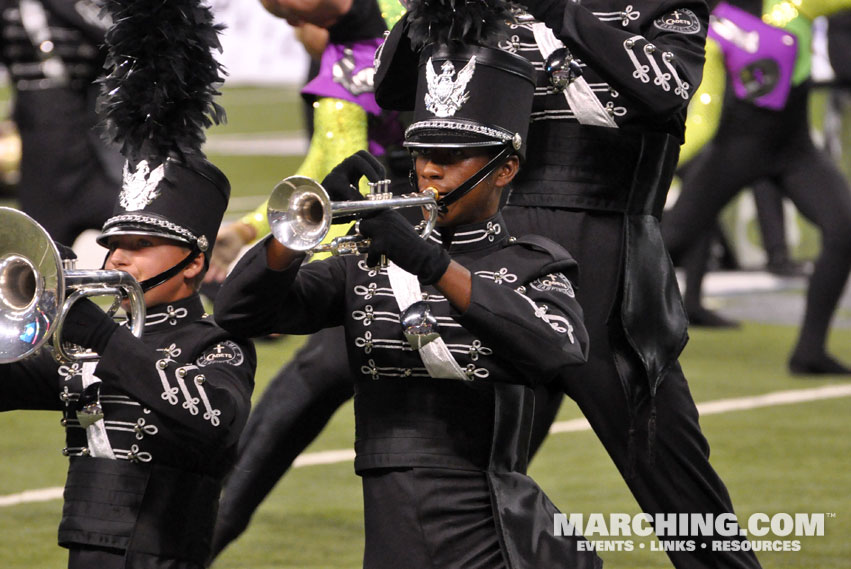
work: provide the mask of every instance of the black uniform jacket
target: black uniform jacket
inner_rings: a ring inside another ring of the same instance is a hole
[[[592,566],[594,556],[578,559],[573,539],[553,536],[553,514],[557,511],[536,484],[524,474],[533,400],[531,386],[548,380],[567,365],[583,363],[587,349],[587,337],[571,280],[577,265],[561,247],[541,237],[510,239],[499,215],[485,223],[432,234],[431,238],[444,243],[453,257],[473,273],[471,305],[461,314],[433,287],[423,287],[419,297],[427,301],[439,323],[441,337],[461,373],[430,375],[425,358],[408,345],[399,322],[400,308],[388,272],[398,268],[369,268],[361,257],[336,257],[299,266],[299,262],[280,272],[267,269],[264,242],[249,251],[231,273],[216,298],[216,319],[223,327],[243,336],[273,332],[306,333],[341,324],[345,327],[349,360],[355,376],[356,452],[355,469],[360,473],[376,468],[419,466],[485,471],[490,479],[494,509],[510,567]]]
[[[687,323],[674,271],[660,235],[659,224],[683,139],[687,107],[702,78],[708,11],[703,0],[628,1],[624,0],[585,0],[546,5],[531,1],[529,10],[542,24],[521,11],[512,27],[511,39],[502,45],[530,59],[540,71],[529,134],[528,161],[515,181],[508,204],[623,214],[622,233],[610,236],[623,244],[619,317],[626,338],[642,362],[653,394],[668,368],[676,360],[687,341]],[[561,46],[568,48],[577,70],[564,89],[555,88],[545,67],[546,54]]]
[[[708,10],[704,0],[593,0],[554,2],[528,0],[528,9],[517,8],[498,47],[530,59],[538,72],[524,167],[514,181],[508,205],[597,212],[623,216],[622,231],[611,234],[611,240],[624,245],[618,277],[621,285],[621,303],[616,312],[625,335],[642,362],[652,393],[687,341],[687,323],[672,265],[661,239],[658,225],[679,155],[688,105],[702,78]],[[377,55],[376,101],[389,108],[405,108],[413,102],[418,55],[412,52],[406,34],[407,19],[400,20]],[[546,62],[559,48],[568,50],[560,59],[571,61],[573,70],[560,85],[551,81]],[[590,216],[587,222],[605,218]]]
[[[61,409],[67,444],[63,451],[70,459],[63,514],[59,530],[59,544],[69,547],[90,545],[125,550],[128,566],[147,567],[144,559],[160,557],[202,564],[207,559],[222,479],[233,463],[236,444],[249,412],[256,358],[253,345],[222,330],[205,313],[198,295],[150,309],[141,342],[124,327],[115,332],[97,363],[59,365],[45,350],[22,362],[0,366],[0,410],[23,409]],[[86,426],[96,416],[88,412],[102,407],[102,419]]]

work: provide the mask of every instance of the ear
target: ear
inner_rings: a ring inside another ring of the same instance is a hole
[[[497,169],[497,176],[495,180],[495,186],[502,189],[510,183],[519,171],[519,159],[516,154],[511,156]]]
[[[204,268],[205,253],[200,253],[194,257],[192,261],[184,268],[182,273],[185,280],[191,280],[198,276]]]

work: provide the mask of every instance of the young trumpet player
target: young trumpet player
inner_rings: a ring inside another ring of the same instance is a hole
[[[256,358],[252,343],[220,329],[205,312],[198,292],[229,197],[229,181],[200,151],[204,126],[220,112],[212,104],[214,78],[222,79],[209,51],[217,32],[210,9],[190,0],[155,6],[143,0],[121,9],[109,3],[115,25],[107,35],[112,67],[104,89],[109,135],[122,144],[127,160],[121,192],[97,242],[108,249],[104,268],[126,271],[142,285],[147,312],[143,335],[138,339],[89,300],[78,300],[69,310],[62,328],[63,339],[98,353],[97,362],[57,363],[45,350],[19,362],[0,366],[0,409],[45,409],[62,411],[69,464],[58,544],[69,549],[69,569],[202,569],[207,563],[222,480],[235,459],[237,441],[249,412]],[[168,38],[147,24],[156,8],[157,20],[194,50],[189,55],[171,51]],[[192,62],[169,76],[167,68],[145,58],[161,56]],[[156,84],[156,96],[170,103],[159,108],[149,100]],[[155,45],[151,53],[138,40],[140,34]]]
[[[398,212],[384,208],[359,220],[359,233],[371,240],[367,256],[339,256],[304,264],[306,254],[268,237],[244,256],[216,296],[216,322],[236,335],[257,336],[272,333],[311,333],[329,326],[344,326],[349,362],[355,382],[356,472],[362,477],[365,521],[364,568],[434,567],[521,568],[565,566],[596,567],[599,560],[593,552],[579,551],[576,538],[553,536],[553,514],[557,511],[525,471],[532,407],[532,386],[547,381],[563,368],[584,362],[588,340],[571,282],[577,267],[570,255],[556,244],[536,236],[512,236],[500,214],[500,196],[517,172],[523,152],[534,87],[533,66],[518,56],[488,47],[457,45],[430,48],[420,62],[418,105],[404,143],[413,152],[417,188],[436,190],[441,208],[435,231],[424,240]],[[362,199],[355,189],[362,175],[377,183],[382,173],[374,158],[362,151],[341,162],[322,183],[334,201]]]

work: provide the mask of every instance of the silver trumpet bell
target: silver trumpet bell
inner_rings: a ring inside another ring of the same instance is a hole
[[[337,237],[328,244],[321,244],[329,231],[334,217],[358,215],[385,209],[392,209],[418,206],[426,209],[426,217],[417,227],[422,238],[427,238],[437,221],[438,207],[436,201],[437,193],[432,187],[418,193],[395,196],[389,192],[389,180],[370,185],[372,191],[365,200],[342,201],[332,202],[323,186],[311,178],[300,176],[291,176],[279,182],[273,190],[268,202],[267,217],[272,233],[277,240],[288,248],[299,251],[326,252],[336,255],[366,253],[370,245],[370,240],[358,234]]]
[[[140,338],[144,329],[145,311],[143,292],[137,281],[126,272],[113,270],[81,270],[64,268],[58,249],[46,231],[29,216],[17,210],[0,207],[0,363],[11,363],[30,356],[52,337],[56,358],[65,361],[86,361],[99,359],[99,354],[66,348],[61,340],[61,331],[64,319],[72,305],[80,298],[105,295],[115,296],[115,300],[108,313],[112,315],[125,297],[130,300],[131,332]]]

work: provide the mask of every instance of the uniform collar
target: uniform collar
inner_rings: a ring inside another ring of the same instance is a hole
[[[435,228],[429,237],[430,241],[440,244],[452,254],[462,253],[504,246],[509,237],[507,228],[500,212],[481,223],[459,226],[452,228]]]
[[[205,312],[202,302],[198,294],[194,294],[186,298],[176,301],[162,304],[152,307],[147,310],[145,326],[145,332],[148,333],[159,330],[168,329],[183,324],[194,321],[203,316]]]

